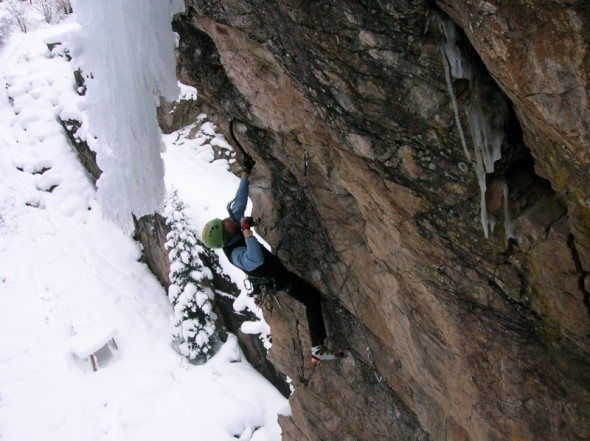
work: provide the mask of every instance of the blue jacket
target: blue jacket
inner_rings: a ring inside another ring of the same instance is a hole
[[[264,263],[264,256],[260,244],[255,237],[246,238],[246,247],[237,247],[232,251],[230,260],[232,264],[243,270],[252,271]],[[234,219],[239,221],[244,215],[248,199],[249,187],[249,180],[245,178],[241,179],[234,201],[229,208]]]

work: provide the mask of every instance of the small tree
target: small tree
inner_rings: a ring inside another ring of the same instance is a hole
[[[36,0],[32,3],[32,7],[42,15],[44,19],[47,23],[52,23],[56,14],[57,6],[56,0]]]
[[[73,13],[73,9],[70,0],[55,0],[55,3],[59,12],[65,16],[66,15]]]
[[[5,16],[0,18],[0,44],[2,44],[4,39],[10,35],[12,26],[13,26],[12,20],[8,17]]]
[[[18,26],[22,32],[26,33],[27,31],[26,9],[25,5],[22,1],[18,0],[4,0],[3,5],[4,9],[8,12],[10,17]]]
[[[218,339],[215,327],[216,314],[212,312],[213,291],[208,285],[212,276],[209,270],[204,267],[200,256],[204,251],[191,227],[185,212],[185,207],[175,191],[168,199],[165,212],[167,225],[172,229],[167,238],[167,247],[171,264],[170,273],[171,284],[168,291],[169,298],[174,310],[173,337],[178,344],[180,352],[190,360],[205,361],[213,355],[214,346]]]

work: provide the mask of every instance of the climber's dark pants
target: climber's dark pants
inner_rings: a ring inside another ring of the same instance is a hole
[[[284,291],[290,296],[305,305],[311,341],[312,346],[322,345],[326,337],[326,331],[322,313],[321,296],[320,292],[309,283],[297,275],[287,271],[277,280],[277,288]]]

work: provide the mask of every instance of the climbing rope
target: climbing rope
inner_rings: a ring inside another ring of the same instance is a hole
[[[346,282],[346,278],[340,266],[341,262],[330,238],[326,228],[321,220],[321,216],[311,189],[311,182],[307,176],[308,168],[308,152],[306,148],[302,156],[303,184],[301,187],[303,191],[307,191],[308,199],[319,224],[321,233],[335,262],[340,277],[342,281],[341,290],[343,286],[346,293],[355,316],[359,317],[352,295]],[[361,322],[361,328],[366,345],[367,357],[373,369],[376,380],[381,384],[383,379],[383,376],[376,367],[370,346],[369,339],[365,326]],[[286,151],[292,167],[294,167],[294,163],[291,152]],[[337,299],[337,296],[328,285],[328,288]]]
[[[309,159],[309,154],[307,149],[305,149],[302,156],[301,163],[303,174],[302,184],[295,200],[299,200],[301,194],[307,192],[308,198],[314,214],[317,219],[322,237],[326,243],[338,270],[338,273],[342,281],[340,289],[344,288],[355,316],[359,317],[353,298],[347,283],[347,279],[342,270],[340,264],[344,263],[338,258],[338,254],[333,245],[328,232],[321,219],[321,215],[311,189],[312,187],[311,182],[308,177]],[[365,327],[361,322],[361,328],[366,346],[367,358],[374,371],[374,375],[378,383],[381,384],[383,380],[383,376],[376,367],[372,351],[370,347],[369,338]],[[237,121],[245,125],[246,123],[236,118],[230,118],[230,133],[232,138],[244,156],[249,155],[243,148],[234,133],[233,126],[234,122]],[[292,170],[297,170],[293,154],[285,149]],[[334,291],[328,286],[334,297],[338,297]]]

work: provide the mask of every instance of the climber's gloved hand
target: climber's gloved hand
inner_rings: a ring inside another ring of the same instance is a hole
[[[254,221],[252,217],[243,217],[240,222],[241,230],[243,231],[249,229],[254,225]]]
[[[243,171],[249,173],[250,173],[254,166],[255,166],[256,162],[250,155],[245,155],[243,162]]]

